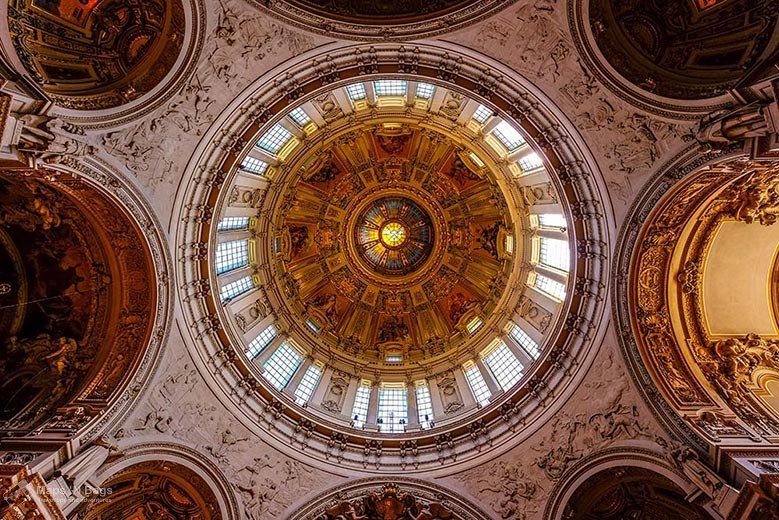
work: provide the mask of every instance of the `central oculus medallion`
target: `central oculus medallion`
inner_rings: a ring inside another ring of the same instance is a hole
[[[355,231],[355,240],[359,256],[374,271],[383,275],[404,275],[412,273],[423,265],[429,257],[434,245],[434,228],[429,214],[416,202],[406,197],[396,196],[378,199],[365,208],[356,221]]]

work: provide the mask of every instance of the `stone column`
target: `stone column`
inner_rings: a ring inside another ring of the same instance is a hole
[[[379,392],[379,383],[373,383],[371,387],[371,392],[368,406],[367,417],[366,423],[370,425],[376,425],[377,421],[378,412]]]

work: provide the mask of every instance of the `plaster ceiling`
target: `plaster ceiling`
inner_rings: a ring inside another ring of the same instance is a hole
[[[703,276],[703,301],[707,325],[712,335],[744,335],[751,332],[764,336],[777,336],[777,329],[773,297],[772,282],[774,278],[777,247],[779,243],[779,229],[775,226],[762,226],[756,223],[725,221],[718,228],[707,255]]]
[[[12,0],[8,9],[10,34],[17,54],[29,73],[46,93],[59,105],[80,110],[116,107],[134,100],[153,90],[169,72],[176,61],[184,43],[184,10],[181,0],[151,0],[140,2],[129,0],[94,0],[77,2],[73,1]]]
[[[750,67],[757,64],[762,56],[774,50],[776,43],[771,41],[777,22],[777,14],[770,1],[743,1],[681,2],[664,0],[649,2],[634,0],[628,1],[594,0],[589,3],[589,23],[600,51],[612,67],[630,82],[646,91],[669,98],[694,100],[715,97],[734,86]]]

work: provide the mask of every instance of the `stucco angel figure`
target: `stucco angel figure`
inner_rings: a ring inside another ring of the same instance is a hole
[[[27,155],[32,162],[36,157],[45,162],[50,163],[58,162],[65,155],[87,155],[95,152],[95,148],[83,141],[82,132],[76,127],[57,118],[36,114],[24,114],[16,118],[23,125],[17,145],[18,150]]]

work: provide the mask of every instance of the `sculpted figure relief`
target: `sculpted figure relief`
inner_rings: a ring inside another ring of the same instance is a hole
[[[500,461],[493,470],[483,476],[476,481],[479,493],[486,493],[496,496],[491,500],[493,510],[503,519],[522,519],[537,511],[537,507],[533,502],[538,498],[542,496],[545,491],[538,482],[527,474],[521,465]]]
[[[772,163],[742,179],[726,192],[726,196],[733,201],[730,206],[730,215],[740,221],[748,223],[757,222],[763,225],[773,225],[777,220],[777,214],[779,214],[779,163]]]
[[[96,149],[84,140],[83,131],[71,124],[65,122],[60,119],[38,114],[25,114],[15,116],[21,127],[16,146],[20,153],[34,163],[36,158],[47,163],[57,163],[65,156],[72,155],[80,156],[95,153]]]
[[[734,109],[718,111],[708,115],[702,119],[696,137],[700,142],[718,145],[728,144],[749,138],[764,136],[771,132],[779,132],[779,107],[774,103],[767,104],[761,103],[755,103]]]

